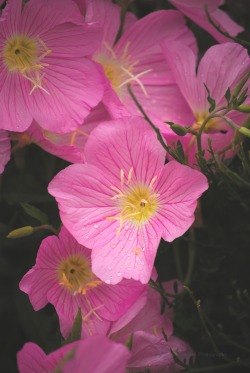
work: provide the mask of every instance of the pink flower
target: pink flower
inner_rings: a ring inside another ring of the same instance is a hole
[[[166,106],[166,100],[171,101],[173,95],[177,99],[180,94],[173,82],[173,78],[170,71],[166,69],[166,67],[160,45],[163,40],[183,43],[196,51],[196,44],[195,39],[190,30],[186,27],[184,19],[180,13],[176,11],[157,11],[137,21],[131,19],[131,15],[127,14],[124,32],[118,42],[114,45],[120,22],[120,8],[113,4],[111,0],[101,1],[96,0],[90,1],[84,1],[78,0],[78,3],[86,3],[86,11],[85,20],[88,22],[97,22],[102,29],[102,44],[92,55],[93,59],[101,65],[100,70],[102,71],[105,83],[105,89],[103,101],[113,118],[127,116],[131,114],[136,115],[141,115],[127,91],[127,83],[131,84],[134,92],[142,105],[149,115],[158,119],[164,119],[167,115]],[[175,115],[179,117],[180,113]]]
[[[93,109],[80,127],[75,131],[63,134],[51,132],[43,129],[34,121],[28,129],[28,130],[23,133],[10,133],[11,139],[18,142],[17,146],[22,147],[31,143],[34,143],[42,148],[46,151],[63,159],[72,163],[80,163],[84,162],[84,147],[90,133],[100,122],[111,119],[107,111],[102,104],[100,104]]]
[[[0,128],[18,132],[25,131],[34,119],[44,128],[48,130],[61,133],[76,130],[90,111],[92,107],[96,106],[102,97],[103,91],[100,75],[94,63],[84,57],[92,52],[99,43],[99,29],[95,26],[85,24],[77,6],[73,1],[65,0],[62,7],[61,0],[31,0],[25,5],[22,11],[22,0],[9,0],[2,16],[4,20],[0,24],[0,48],[1,52],[0,73]]]
[[[91,267],[90,250],[78,244],[63,226],[58,238],[55,236],[49,236],[43,241],[38,252],[36,264],[23,278],[20,283],[20,289],[28,294],[31,302],[35,310],[39,310],[49,302],[53,304],[58,314],[60,321],[63,336],[67,336],[71,328],[79,307],[82,311],[83,325],[83,336],[95,334],[105,334],[110,326],[110,322],[116,320],[124,314],[140,295],[145,291],[145,287],[138,282],[127,280],[122,281],[119,285],[111,286],[105,284],[93,274]]]
[[[127,364],[130,372],[137,372],[148,368],[153,373],[167,372],[170,373],[180,371],[181,367],[177,365],[174,361],[170,348],[177,354],[180,360],[189,359],[194,353],[188,344],[180,339],[172,335],[173,331],[172,321],[173,317],[173,309],[166,305],[165,311],[161,315],[161,296],[154,290],[148,287],[148,296],[146,305],[142,308],[140,312],[131,317],[131,309],[117,321],[113,325],[110,332],[112,339],[121,342],[126,342],[133,332],[131,355]],[[174,280],[162,284],[164,289],[171,294],[175,294],[173,287]],[[162,333],[163,328],[168,338],[168,342],[166,342]],[[178,282],[178,292],[182,290],[182,285]],[[169,301],[173,301],[172,297]],[[136,303],[132,308],[136,306]]]
[[[130,354],[129,350],[124,346],[109,340],[103,336],[95,336],[75,342],[62,347],[46,356],[46,355],[40,347],[33,343],[26,343],[21,351],[18,352],[17,357],[18,368],[20,373],[42,373],[59,371],[63,373],[83,373],[109,373],[113,372],[120,373],[125,373],[126,369],[126,364]]]
[[[182,99],[172,103],[171,109],[174,116],[176,110],[182,110],[185,115],[185,119],[177,123],[185,126],[193,126],[197,131],[209,113],[209,104],[207,100],[207,93],[204,84],[208,87],[211,96],[216,102],[216,106],[226,106],[225,93],[229,87],[232,93],[233,90],[250,68],[250,60],[246,49],[239,45],[234,43],[227,43],[213,46],[209,49],[201,60],[196,75],[196,57],[190,48],[176,43],[164,43],[163,48],[168,65],[171,69],[175,78],[177,84],[183,96]],[[234,135],[234,131],[220,118],[215,118],[208,122],[205,131],[202,136],[202,145],[203,149],[207,149],[207,144],[208,138],[212,138],[212,145],[215,152],[221,150],[225,147],[230,144]],[[197,150],[195,137],[190,134],[180,138],[174,134],[170,135],[166,133],[166,137],[169,144],[174,140],[180,139],[184,148],[190,164],[196,163],[195,156]],[[235,111],[233,111],[226,115],[233,120],[238,126],[242,124],[247,115]],[[227,152],[226,157],[232,156],[232,152]],[[207,151],[204,156],[209,157],[209,153]],[[169,119],[171,121],[171,113]]]
[[[123,277],[135,279],[147,284],[151,274],[158,245],[161,237],[170,242],[180,236],[189,228],[194,219],[194,211],[199,197],[208,187],[207,180],[202,174],[174,161],[164,166],[165,152],[159,143],[154,133],[145,121],[139,117],[118,119],[114,121],[101,124],[91,133],[85,148],[85,155],[87,164],[70,166],[58,174],[49,185],[49,193],[56,197],[59,207],[61,219],[67,228],[79,242],[92,249],[92,258],[93,272],[107,283],[118,283]]]
[[[4,169],[6,165],[10,159],[10,141],[8,135],[6,131],[0,130],[0,174],[3,173]]]
[[[205,5],[207,5],[209,13],[212,19],[222,30],[228,32],[231,36],[235,36],[244,30],[243,28],[236,23],[223,11],[217,8],[223,4],[225,0],[169,0],[176,8],[180,10],[183,14],[191,19],[201,27],[213,36],[217,41],[221,43],[230,41],[229,39],[217,31],[209,22],[206,15],[205,10]]]

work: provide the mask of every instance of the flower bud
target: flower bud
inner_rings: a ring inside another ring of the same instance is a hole
[[[24,226],[26,227],[19,228],[12,231],[7,235],[7,238],[19,238],[31,235],[34,231],[34,228],[31,226]]]
[[[250,129],[249,129],[245,127],[240,127],[238,131],[242,134],[247,137],[250,137]]]

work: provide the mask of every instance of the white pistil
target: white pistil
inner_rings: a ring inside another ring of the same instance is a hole
[[[130,76],[130,78],[126,80],[122,83],[120,84],[118,88],[121,88],[128,83],[132,81],[136,81],[142,90],[145,96],[148,97],[148,95],[145,88],[143,84],[140,80],[139,78],[152,71],[152,69],[149,69],[140,73],[136,75],[133,74],[128,70],[122,66],[121,67],[121,68],[124,72]]]

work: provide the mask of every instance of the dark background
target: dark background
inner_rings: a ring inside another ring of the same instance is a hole
[[[229,373],[250,371],[249,367],[230,366],[227,360],[236,361],[238,357],[243,364],[250,364],[250,277],[249,273],[250,253],[250,197],[249,190],[222,177],[217,179],[202,199],[201,206],[203,224],[195,230],[191,242],[195,251],[195,261],[190,286],[195,298],[201,300],[202,312],[219,352],[215,353],[200,320],[199,315],[192,299],[187,293],[177,299],[175,307],[176,316],[175,333],[188,341],[197,353],[196,372],[211,372],[224,371]],[[67,163],[46,153],[35,145],[31,145],[14,153],[4,173],[0,178],[0,291],[1,295],[0,314],[0,372],[7,373],[16,372],[16,352],[21,349],[25,342],[32,341],[39,344],[47,353],[59,347],[61,342],[56,313],[51,305],[36,313],[29,302],[27,295],[19,291],[18,284],[23,275],[34,265],[37,251],[42,239],[48,235],[48,231],[40,231],[28,237],[13,240],[5,238],[11,230],[27,225],[38,225],[39,223],[25,212],[19,203],[26,202],[35,206],[47,214],[51,223],[58,228],[60,224],[57,207],[54,200],[47,192],[47,184],[59,170],[65,167]],[[185,236],[169,244],[162,241],[156,262],[161,280],[166,280],[180,276],[180,265],[185,275],[187,269],[188,253],[190,246],[190,236],[188,232]],[[222,8],[228,12],[233,19],[247,29],[241,36],[244,40],[250,40],[250,0],[227,0]],[[157,9],[172,8],[166,1],[138,0],[130,7],[140,17]],[[196,34],[201,54],[210,46],[215,43],[214,39],[189,20],[188,24]],[[235,171],[241,170],[241,162],[236,157],[230,165]],[[249,142],[245,143],[245,152],[249,153]]]

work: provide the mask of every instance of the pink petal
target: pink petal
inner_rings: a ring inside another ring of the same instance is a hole
[[[87,162],[95,165],[100,168],[116,182],[118,187],[120,187],[120,174],[121,168],[124,172],[126,178],[130,169],[133,168],[133,173],[132,180],[136,179],[142,183],[151,181],[154,176],[158,173],[164,162],[165,152],[160,145],[154,133],[146,122],[141,117],[132,117],[128,118],[122,118],[112,122],[108,122],[101,125],[92,132],[85,147],[86,158]]]
[[[120,317],[117,321],[113,322],[112,325],[109,335],[115,334],[117,336],[127,334],[126,325],[130,325],[128,324],[138,315],[136,314],[140,314],[140,311],[143,310],[145,305],[147,301],[148,289],[148,287],[145,287],[143,291],[135,302],[124,315]],[[118,332],[121,331],[121,333]]]
[[[25,6],[22,13],[22,19],[21,23],[22,27],[22,32],[26,32],[30,35],[37,35],[39,30],[39,35],[42,35],[49,31],[53,28],[63,23],[71,23],[79,25],[83,25],[85,24],[83,19],[76,4],[72,1],[68,0],[64,0],[63,8],[60,0],[53,0],[53,3],[49,0],[43,0],[42,2],[38,0],[30,0]]]
[[[117,284],[123,278],[138,280],[145,284],[149,281],[153,267],[156,253],[159,243],[161,235],[161,232],[154,229],[153,224],[148,223],[139,228],[133,225],[123,228],[120,233],[116,236],[116,227],[110,225],[109,229],[105,230],[103,238],[95,241],[92,246],[92,260],[93,272],[106,283]]]
[[[217,105],[225,104],[224,96],[228,87],[230,87],[232,93],[234,87],[238,84],[244,75],[249,71],[250,65],[250,60],[246,49],[235,43],[224,43],[226,44],[212,46],[206,53],[201,60],[199,65],[197,78],[201,87],[205,83],[209,89],[211,97],[215,99]],[[208,102],[205,106],[208,107]],[[203,90],[205,92],[204,87]]]
[[[72,372],[77,373],[82,373],[84,366],[84,373],[109,373],[113,372],[118,373],[125,373],[127,361],[130,355],[130,353],[127,347],[109,340],[102,336],[95,336],[84,340],[80,342],[75,355],[73,359],[67,362],[64,366],[63,373],[70,373]]]
[[[87,1],[88,4],[85,18],[86,22],[96,22],[101,27],[101,31],[102,39],[106,43],[111,47],[113,46],[115,39],[117,33],[120,25],[120,9],[118,5],[114,4],[110,1],[90,0],[92,1]],[[105,51],[105,47],[103,44],[98,51],[100,52],[104,49]]]
[[[169,373],[173,373],[182,370],[182,368],[174,362],[174,360],[170,348],[177,353],[179,358],[183,361],[185,357],[188,361],[190,357],[194,355],[192,350],[185,342],[181,340],[176,337],[170,337],[168,343],[161,336],[157,336],[153,335],[140,331],[139,331],[134,334],[132,349],[132,355],[128,362],[129,371],[133,372],[137,372],[142,369],[148,368],[153,373],[163,373],[167,371]]]
[[[6,165],[10,159],[10,148],[11,148],[10,144],[10,140],[6,131],[0,130],[0,174],[3,172]]]
[[[177,85],[171,84],[172,85],[158,86],[148,86],[147,89],[148,97],[145,97],[144,93],[141,91],[140,87],[136,86],[133,87],[133,92],[142,106],[144,110],[156,126],[160,129],[162,134],[165,133],[172,132],[168,124],[162,123],[167,121],[185,125],[186,126],[192,125],[194,121],[194,117],[191,110]],[[127,106],[130,100],[130,110],[135,112],[138,116],[138,110],[135,105],[133,101],[129,99],[126,104]],[[148,98],[151,97],[152,99]]]
[[[2,129],[7,129],[16,132],[23,132],[28,128],[32,121],[32,116],[27,106],[27,98],[30,84],[27,79],[24,78],[15,73],[8,73],[6,67],[2,67],[0,74],[0,85],[1,89],[0,94],[1,98],[0,103],[0,121]]]
[[[46,361],[46,356],[44,352],[40,347],[33,343],[26,343],[22,349],[17,354],[17,362],[18,368],[20,373],[40,373],[48,371],[48,365]]]
[[[207,102],[207,96],[204,85],[201,90],[197,83],[196,72],[196,57],[192,50],[184,45],[176,43],[168,43],[170,42],[162,44],[163,51],[174,76],[176,82],[184,98],[188,103],[190,108],[194,113],[199,112],[200,108],[205,106]]]
[[[75,57],[81,57],[89,55],[99,47],[101,42],[100,28],[96,25],[75,26],[70,23],[64,23],[58,25],[51,30],[47,33],[42,36],[42,41],[44,42],[48,49],[52,51],[51,55],[55,58],[68,58],[71,60]]]
[[[50,289],[54,286],[55,282],[55,272],[51,270],[35,269],[34,268],[28,272],[22,279],[19,284],[19,289],[27,293],[34,309],[36,311],[44,307],[48,303],[47,294]]]
[[[100,318],[100,317],[96,318],[96,317],[92,315],[87,320],[83,320],[82,326],[81,337],[83,339],[87,338],[94,335],[107,335],[107,334],[111,327],[112,323],[112,322]],[[73,320],[71,319],[63,318],[62,315],[59,315],[60,329],[60,331],[62,335],[65,339],[68,338],[73,326]],[[89,313],[84,313],[83,317],[87,315]]]
[[[129,52],[133,57],[134,60],[141,60],[144,56],[148,59],[149,50],[152,54],[152,50],[159,53],[159,49],[156,45],[165,39],[172,40],[176,40],[192,47],[196,50],[196,44],[194,36],[186,27],[184,19],[179,12],[170,10],[171,11],[166,11],[162,10],[162,11],[153,12],[135,23],[121,38],[116,45],[115,50],[118,56],[122,54],[125,46],[129,42]]]
[[[5,37],[14,34],[18,31],[20,22],[21,10],[22,4],[22,0],[9,0],[4,9],[1,15],[0,30],[0,34]]]
[[[101,170],[94,166],[90,165],[72,165],[59,173],[52,181],[49,185],[49,193],[56,197],[59,204],[61,218],[67,228],[78,241],[88,247],[90,238],[97,239],[99,234],[105,230],[110,224],[106,217],[115,215],[117,210],[111,199],[113,192],[111,188],[112,182]]]
[[[191,19],[201,27],[211,34],[216,40],[222,43],[230,40],[217,31],[209,22],[206,15],[205,10],[205,4],[207,4],[209,13],[213,21],[224,31],[228,32],[231,36],[235,36],[239,33],[243,31],[244,29],[232,20],[223,10],[217,9],[223,2],[219,0],[210,0],[209,2],[206,0],[198,0],[200,1],[192,0],[170,0],[170,2],[180,10],[184,14]]]
[[[197,200],[200,196],[208,187],[207,179],[203,174],[188,167],[182,165],[175,161],[170,161],[165,167],[155,186],[156,193],[160,193],[159,202],[161,206],[157,211],[157,215],[153,218],[157,224],[162,227],[163,231],[162,235],[165,241],[171,241],[185,233],[192,223],[194,219],[194,212],[197,204]]]
[[[143,331],[154,335],[158,337],[163,338],[161,333],[162,327],[164,330],[168,337],[173,333],[172,316],[172,309],[166,306],[165,313],[161,315],[161,297],[158,292],[152,289],[148,286],[147,302],[144,306],[135,316],[129,320],[129,316],[124,315],[122,319],[123,321],[127,318],[129,321],[125,326],[118,331],[118,325],[122,325],[119,321],[115,323],[111,330],[111,333],[116,332],[113,337],[117,340],[128,340],[128,334],[134,333],[138,331]],[[170,320],[169,313],[171,317]],[[127,312],[130,313],[130,310]]]
[[[85,159],[84,152],[84,147],[90,133],[100,122],[110,120],[110,117],[102,104],[100,104],[92,110],[82,126],[79,127],[76,131],[68,133],[63,134],[59,134],[43,130],[37,123],[33,122],[27,131],[28,136],[32,139],[30,140],[45,150],[50,153],[66,160],[72,163],[83,163]]]
[[[93,308],[100,306],[97,312],[103,318],[107,320],[114,321],[123,315],[135,302],[144,290],[146,287],[137,281],[129,280],[125,279],[115,286],[104,284],[101,285],[88,292],[87,296]]]
[[[77,129],[88,114],[93,106],[97,105],[102,96],[102,87],[99,74],[94,64],[90,61],[86,59],[80,59],[70,60],[48,57],[49,66],[44,68],[45,78],[46,81],[43,86],[49,94],[38,88],[28,97],[29,107],[36,121],[44,128],[58,133],[69,132]]]

